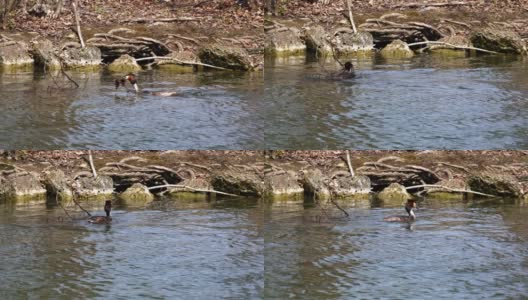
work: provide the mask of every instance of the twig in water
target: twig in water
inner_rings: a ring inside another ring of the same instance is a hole
[[[346,217],[349,217],[349,213],[341,207],[332,199],[330,199],[331,203],[333,204],[340,210],[344,213]]]

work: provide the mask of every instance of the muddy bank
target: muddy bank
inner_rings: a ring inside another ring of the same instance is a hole
[[[385,57],[407,57],[425,52],[449,51],[470,54],[508,54],[527,55],[528,27],[526,5],[518,1],[502,6],[496,3],[484,4],[471,1],[455,4],[430,3],[425,1],[410,3],[403,1],[393,1],[386,3],[371,1],[353,1],[352,9],[357,33],[352,28],[348,11],[341,3],[324,3],[320,1],[310,4],[304,1],[291,1],[276,12],[269,8],[265,26],[267,38],[265,52],[277,55],[289,55],[307,52],[313,52],[323,55],[335,54],[342,56],[373,54],[378,52]]]
[[[166,196],[176,201],[192,199],[217,199],[242,196],[274,201],[292,201],[296,202],[335,199],[342,201],[365,199],[375,196],[383,201],[393,201],[400,202],[408,198],[426,199],[431,198],[483,199],[497,197],[526,199],[528,192],[528,154],[520,151],[350,151],[348,160],[344,151],[93,151],[93,169],[86,151],[51,151],[43,152],[21,151],[3,152],[0,164],[0,191],[3,201],[14,201],[19,204],[77,200],[87,202],[100,200],[115,196],[132,203],[147,203]]]
[[[82,47],[80,39],[73,28],[75,23],[72,10],[69,6],[63,8],[58,14],[48,9],[36,15],[30,7],[25,11],[21,8],[14,11],[13,22],[5,31],[0,31],[0,67],[4,69],[20,68],[30,66],[46,70],[56,70],[62,67],[66,69],[95,69],[112,65],[109,70],[119,73],[136,71],[140,68],[171,68],[181,71],[190,72],[203,69],[224,69],[245,71],[260,69],[263,63],[263,55],[262,10],[257,7],[247,7],[226,1],[218,1],[203,3],[198,6],[193,3],[170,4],[157,1],[117,3],[108,3],[103,6],[95,4],[91,1],[80,1],[79,11],[83,38],[86,47]],[[142,9],[146,5],[150,8],[147,12]]]

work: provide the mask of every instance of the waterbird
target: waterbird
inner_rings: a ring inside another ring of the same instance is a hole
[[[389,222],[412,222],[416,220],[416,216],[413,209],[417,209],[416,202],[416,200],[409,199],[405,205],[405,210],[407,211],[408,215],[409,216],[389,216],[384,218],[383,220]]]
[[[136,76],[132,73],[130,73],[125,76],[119,79],[115,79],[115,85],[116,89],[118,89],[120,85],[125,86],[126,81],[130,82],[134,88],[135,92],[138,94],[148,94],[156,96],[167,97],[176,96],[179,94],[175,92],[165,91],[152,91],[140,90],[138,85]]]
[[[342,69],[336,72],[329,72],[325,74],[316,74],[305,76],[309,79],[324,80],[342,80],[351,79],[355,77],[355,73],[353,64],[349,61],[348,61],[344,64]]]
[[[107,224],[111,222],[112,220],[110,214],[112,206],[112,202],[111,200],[107,200],[105,201],[104,210],[107,216],[94,216],[90,217],[89,222],[89,223],[94,224]]]

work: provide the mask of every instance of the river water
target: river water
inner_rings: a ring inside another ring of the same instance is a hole
[[[148,91],[169,91],[181,93],[174,97],[162,97],[150,95],[139,96],[122,88],[116,91],[113,80],[121,75],[104,72],[70,72],[72,77],[81,86],[74,90],[64,77],[47,75],[37,72],[13,72],[0,73],[0,147],[6,149],[187,149],[261,149],[263,141],[260,109],[263,87],[262,72],[239,73],[233,72],[221,72],[177,73],[166,71],[144,71],[139,73],[138,80],[141,88]]]
[[[321,213],[319,209],[301,204],[267,203],[244,199],[240,201],[195,202],[180,204],[168,201],[159,205],[137,208],[116,205],[112,225],[90,225],[84,220],[69,221],[58,218],[65,215],[60,207],[0,205],[0,293],[1,299],[22,298],[65,298],[158,299],[162,298],[195,299],[413,299],[482,299],[499,298],[522,299],[528,297],[528,205],[506,200],[475,202],[425,200],[419,202],[418,220],[410,226],[382,222],[384,216],[403,213],[403,209],[397,205],[384,207],[375,202],[356,202],[346,206],[351,218],[334,217],[320,222],[313,217]]]
[[[460,57],[424,54],[410,59],[386,59],[379,57],[357,58],[352,60],[357,70],[357,78],[345,81],[320,80],[319,74],[339,69],[335,62],[322,64],[312,57],[266,58],[265,86],[266,120],[265,142],[268,148],[283,149],[447,149],[528,149],[528,70],[528,62],[517,57],[497,56]]]

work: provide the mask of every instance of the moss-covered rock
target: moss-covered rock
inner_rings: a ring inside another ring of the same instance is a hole
[[[179,52],[173,52],[166,56],[167,57],[174,59],[174,60],[161,59],[157,60],[157,67],[161,70],[179,73],[186,73],[193,72],[196,66],[189,64],[179,63],[178,61],[184,62],[199,63],[201,62],[197,55],[190,51],[183,51]]]
[[[318,25],[317,26],[305,29],[303,34],[303,38],[305,41],[306,49],[311,52],[316,52],[322,54],[327,54],[332,52],[332,48],[329,42],[329,38],[328,34],[322,26]]]
[[[126,205],[143,205],[153,200],[154,200],[154,195],[150,192],[146,186],[140,183],[135,183],[120,194],[119,193],[119,198],[123,200]]]
[[[278,175],[266,176],[264,180],[265,190],[264,195],[270,198],[277,200],[303,200],[304,190],[299,183],[294,173],[287,173],[282,174]]]
[[[54,46],[52,42],[46,39],[33,42],[31,46],[31,53],[34,59],[35,64],[38,68],[43,69],[48,71],[59,70],[61,69],[60,61],[57,55],[58,50]]]
[[[461,200],[468,196],[464,193],[449,191],[449,190],[437,187],[428,187],[426,189],[428,198],[442,200],[451,200],[456,199]],[[458,178],[452,179],[446,179],[442,180],[434,185],[440,185],[451,189],[466,190],[470,189],[465,180]]]
[[[329,189],[325,183],[326,179],[322,173],[319,169],[314,169],[306,172],[303,177],[302,181],[304,189],[305,194],[311,197],[316,200],[326,200],[330,198],[331,194]]]
[[[400,40],[395,40],[383,48],[380,52],[380,53],[383,57],[394,58],[409,58],[414,56],[414,52],[410,49],[407,43]]]
[[[215,190],[216,190],[233,194],[248,196],[262,196],[264,189],[264,183],[262,179],[256,175],[252,174],[242,174],[230,171],[227,171],[226,173],[214,176],[211,182]]]
[[[392,183],[387,187],[380,192],[377,196],[379,199],[385,202],[400,203],[412,198],[412,197],[407,191],[404,186],[401,185],[397,183]]]
[[[522,195],[519,183],[513,176],[506,174],[501,174],[488,171],[484,171],[484,172],[470,176],[468,180],[468,184],[472,190],[488,194],[504,197],[511,197],[516,198]]]
[[[168,197],[169,195],[172,199],[183,200],[194,200],[192,201],[201,200],[206,200],[210,198],[215,195],[209,195],[208,193],[200,191],[195,191],[192,189],[203,190],[210,190],[214,189],[211,183],[205,179],[201,178],[196,178],[192,179],[185,179],[177,185],[182,186],[188,187],[191,189],[179,188],[170,188],[168,192]]]
[[[0,182],[2,187],[0,191],[5,199],[12,199],[16,201],[21,201],[40,202],[45,203],[46,197],[46,190],[40,182],[37,174],[26,172],[22,173],[15,173],[10,175],[3,179],[3,182]]]
[[[353,197],[351,198],[368,196],[371,190],[371,182],[368,176],[358,175],[353,177],[349,176],[340,176],[335,178],[331,181],[329,185],[332,195],[338,198],[344,198]]]
[[[34,60],[30,55],[29,49],[27,44],[23,42],[8,42],[0,45],[0,66],[5,67],[22,67],[33,66]]]
[[[234,70],[250,70],[252,67],[251,61],[248,52],[244,49],[239,47],[227,46],[219,44],[216,44],[205,47],[200,50],[198,55],[200,59],[203,63]]]
[[[82,177],[78,179],[74,182],[73,187],[77,195],[82,199],[96,200],[105,199],[112,196],[114,191],[113,185],[113,181],[111,177],[104,175],[100,175],[95,178],[93,177]]]
[[[66,176],[63,171],[59,169],[56,169],[45,173],[44,178],[44,183],[46,187],[47,194],[54,199],[56,198],[60,201],[71,201],[73,197],[73,192],[67,181]]]
[[[115,60],[108,66],[108,70],[114,72],[135,72],[141,70],[141,67],[132,56],[126,54],[119,57],[119,58]]]
[[[266,40],[265,51],[271,53],[285,55],[304,54],[307,48],[305,44],[301,37],[300,31],[294,28],[290,28],[286,30],[277,30],[271,31],[267,33]]]
[[[340,55],[345,55],[356,54],[364,52],[371,53],[374,49],[374,43],[373,36],[368,32],[360,32],[354,33],[346,31],[341,31],[343,32],[338,32],[334,38],[334,42],[336,46],[336,52]]]
[[[98,69],[102,62],[101,52],[99,48],[95,47],[88,46],[84,48],[68,48],[63,51],[59,55],[63,61],[66,68],[74,69]]]
[[[478,30],[472,33],[471,37],[471,41],[475,47],[502,53],[525,54],[527,53],[527,48],[520,35],[514,31],[505,28],[501,28],[494,26],[489,26]]]

